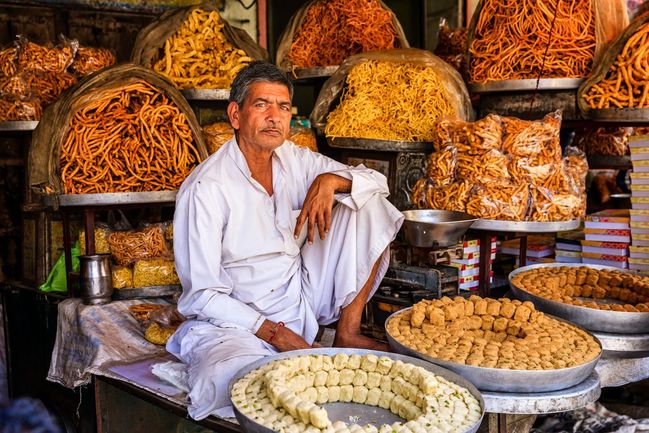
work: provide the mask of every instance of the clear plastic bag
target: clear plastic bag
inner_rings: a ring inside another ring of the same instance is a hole
[[[463,55],[466,53],[468,38],[468,30],[465,28],[452,29],[445,18],[441,18],[439,23],[438,40],[434,53],[441,56]]]
[[[426,200],[429,208],[434,209],[458,211],[465,212],[472,186],[468,181],[459,181],[443,186],[432,186],[426,190],[427,195]]]
[[[510,117],[503,117],[503,144],[505,152],[516,157],[524,157],[533,158],[537,161],[532,165],[541,165],[553,162],[559,162],[561,157],[560,135],[560,131],[562,115],[560,111],[556,111],[545,116],[542,120],[532,121],[528,121]]]
[[[585,194],[586,177],[588,174],[588,163],[585,153],[574,147],[570,146],[565,149],[563,162],[564,168],[580,194]]]
[[[140,230],[122,231],[113,231],[108,237],[108,242],[112,256],[116,263],[122,266],[127,266],[132,264],[141,259],[148,259],[164,257],[172,258],[172,256],[165,239],[162,225],[150,225]]]
[[[588,128],[577,131],[573,140],[573,145],[587,154],[593,156],[623,156],[629,154],[629,138],[633,133],[633,128],[622,127],[616,128]]]
[[[219,150],[227,141],[233,138],[234,134],[234,130],[229,122],[217,122],[204,126],[203,128],[209,153],[212,154]]]
[[[0,51],[0,78],[13,76],[17,72],[18,68],[18,49],[13,43],[12,46],[6,48]]]
[[[531,210],[529,216],[529,220],[534,221],[546,222],[575,220],[585,216],[585,196],[580,196],[573,194],[564,194],[541,187],[532,187],[532,195]]]
[[[65,72],[72,63],[78,47],[78,41],[61,38],[61,43],[55,47],[51,45],[40,45],[30,41],[23,36],[19,36],[18,39],[19,52],[18,57],[18,66],[20,71],[39,71],[59,73]]]
[[[508,170],[508,166],[510,162],[510,158],[495,148],[481,154],[473,156],[468,154],[462,154],[458,152],[457,161],[457,175],[459,179],[465,179],[473,184],[484,185],[490,185],[495,182],[508,181],[511,177]]]
[[[16,120],[39,120],[42,115],[42,106],[40,100],[33,98],[26,99],[18,98],[9,95],[5,95],[0,101],[0,122]]]
[[[120,289],[129,288],[133,287],[133,271],[130,267],[117,266],[113,266],[111,270],[112,274],[112,283],[114,289]]]
[[[456,146],[460,154],[478,155],[490,150],[502,150],[502,122],[500,116],[492,114],[488,114],[487,116],[474,122],[466,122],[457,118],[443,118],[438,121],[435,126],[434,143],[438,150],[450,145]]]
[[[95,244],[95,254],[110,254],[111,251],[108,239],[112,231],[111,231],[107,225],[101,223],[97,223],[94,230]],[[85,230],[79,230],[79,240],[81,252],[82,256],[86,254],[86,247]]]
[[[427,175],[437,186],[445,186],[455,181],[457,160],[457,149],[453,146],[447,146],[442,150],[431,153],[428,162],[427,171]]]
[[[481,218],[499,220],[519,221],[524,220],[529,208],[530,198],[529,186],[525,184],[519,185],[502,181],[500,184],[494,185],[493,184],[488,187],[477,186],[473,188],[466,206],[466,212],[473,215]]]
[[[173,260],[163,259],[156,259],[136,260],[133,267],[133,287],[137,288],[155,286],[163,286],[181,284],[175,271],[175,265]]]
[[[116,62],[116,58],[112,51],[104,48],[100,48],[79,46],[70,69],[77,76],[81,77],[97,71],[104,68],[112,65]]]

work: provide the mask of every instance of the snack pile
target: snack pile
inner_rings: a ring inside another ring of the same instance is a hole
[[[199,8],[195,8],[176,32],[165,41],[162,57],[153,65],[153,69],[172,80],[181,89],[206,88],[229,89],[231,84],[239,70],[246,66],[252,59],[245,51],[234,46],[227,38],[223,32],[223,22],[218,12],[214,11],[205,11]]]
[[[511,277],[511,282],[517,287],[535,295],[548,299],[566,304],[602,310],[624,312],[649,312],[649,277],[631,273],[612,270],[600,270],[584,266],[580,267],[546,267],[534,268]],[[604,303],[607,299],[621,302],[619,303]]]
[[[376,0],[322,0],[311,2],[307,9],[302,22],[295,34],[287,55],[293,67],[307,68],[338,65],[349,56],[363,52],[391,49],[400,47],[396,29],[393,21],[394,15],[384,7],[382,3]]]
[[[83,102],[70,118],[67,131],[61,144],[60,163],[60,172],[65,194],[74,194],[173,190],[178,189],[191,170],[200,162],[200,156],[195,146],[193,133],[186,116],[173,101],[162,92],[144,81],[138,81],[130,84],[95,92]]]
[[[470,76],[472,82],[479,83],[491,81],[545,78],[568,78],[585,77],[591,70],[596,47],[595,16],[592,0],[577,0],[566,2],[555,0],[539,0],[535,2],[502,2],[498,0],[482,0],[479,15],[470,44]]]
[[[466,389],[455,384],[420,367],[384,356],[339,353],[334,356],[322,355],[305,355],[273,361],[247,374],[232,386],[231,398],[235,407],[254,421],[278,432],[288,433],[315,432],[410,432],[461,432],[474,425],[481,418],[482,410],[476,398]],[[405,419],[405,423],[398,422],[391,425],[376,426],[369,424],[362,426],[352,423],[348,425],[341,421],[331,422],[325,408],[319,405],[334,402],[350,402],[384,408]]]
[[[587,363],[599,356],[601,349],[597,341],[588,333],[570,324],[551,318],[536,310],[532,303],[504,298],[497,300],[471,296],[469,300],[459,297],[452,299],[445,297],[439,300],[425,300],[415,304],[412,308],[394,317],[386,326],[388,334],[404,345],[431,357],[462,364],[482,367],[521,370],[551,370],[571,367]]]
[[[60,46],[40,45],[19,36],[13,46],[0,51],[0,121],[23,120],[40,120],[43,108],[55,101],[63,91],[75,84],[82,77],[115,63],[115,56],[108,50],[100,48],[80,47],[77,41],[64,39]]]
[[[490,114],[474,123],[451,119],[442,119],[435,124],[435,141],[436,151],[430,155],[426,177],[419,180],[413,188],[412,201],[417,207],[466,212],[485,219],[520,221],[563,221],[581,218],[585,213],[585,178],[588,170],[585,154],[573,148],[566,149],[566,157],[562,159],[559,137],[561,119],[559,113],[553,113],[538,121],[527,121]]]
[[[442,116],[456,115],[448,94],[435,68],[417,64],[372,60],[367,60],[356,65],[350,70],[346,80],[346,89],[343,94],[339,105],[328,115],[325,133],[328,137],[346,137],[408,141],[432,141],[435,121]]]

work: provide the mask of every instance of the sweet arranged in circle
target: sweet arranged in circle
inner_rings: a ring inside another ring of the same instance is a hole
[[[231,395],[233,403],[238,410],[258,423],[281,433],[302,432],[353,433],[359,432],[390,433],[439,433],[462,432],[475,424],[481,418],[481,409],[478,401],[468,390],[421,367],[384,356],[339,353],[332,357],[327,355],[305,355],[273,361],[247,374],[233,385]],[[341,421],[332,422],[322,403],[349,402],[385,408],[406,421],[378,426],[368,424],[363,426],[353,423],[347,424]]]
[[[414,305],[412,309],[397,315],[387,324],[387,332],[401,344],[434,358],[462,364],[484,367],[523,370],[547,370],[564,368],[584,364],[596,358],[602,352],[598,342],[588,333],[570,324],[551,318],[536,310],[533,303],[507,299],[485,299],[472,295],[468,300],[461,297],[452,298],[444,297],[439,300],[424,300]]]
[[[541,297],[562,303],[596,309],[624,312],[649,312],[649,277],[613,270],[598,270],[586,266],[576,267],[546,267],[534,268],[517,274],[510,279],[515,286],[528,292]],[[615,303],[595,302],[607,299],[612,299],[621,303]]]

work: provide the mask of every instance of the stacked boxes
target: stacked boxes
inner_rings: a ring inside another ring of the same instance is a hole
[[[463,254],[461,259],[452,259],[450,265],[458,268],[458,277],[459,289],[468,291],[477,290],[479,282],[480,241],[476,239],[464,241],[461,245]],[[491,242],[490,263],[495,259],[496,247],[496,238],[492,238]],[[493,277],[493,271],[490,272],[490,282]]]
[[[629,269],[636,270],[642,272],[649,272],[649,136],[645,135],[630,137],[629,142],[633,167],[633,173],[631,173],[632,209],[630,212],[630,224],[632,243],[629,249]]]
[[[535,235],[527,236],[526,264],[549,263],[555,262],[553,258],[555,251],[555,241],[554,236]],[[500,246],[500,254],[511,255],[516,256],[516,267],[520,266],[518,262],[520,254],[520,239],[516,238],[502,242]]]
[[[629,250],[629,245],[631,242],[631,228],[630,223],[629,210],[625,209],[611,209],[592,214],[587,216],[585,224],[585,240],[581,242],[582,246],[582,263],[589,264],[612,266],[624,269],[628,268]]]
[[[555,256],[555,261],[559,263],[582,263],[582,243],[585,239],[583,229],[578,230],[575,230],[562,232],[558,232],[556,237]]]

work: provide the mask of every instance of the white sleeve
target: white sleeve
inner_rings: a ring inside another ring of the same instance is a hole
[[[389,196],[389,190],[386,177],[382,174],[374,170],[368,168],[361,164],[355,167],[348,166],[320,154],[304,149],[305,165],[309,171],[308,185],[310,186],[313,181],[319,174],[326,173],[332,173],[352,181],[351,193],[340,193],[336,194],[336,200],[345,205],[353,210],[359,210],[372,197],[377,193],[385,197]]]
[[[250,306],[230,296],[233,289],[233,283],[221,265],[222,235],[226,213],[218,203],[225,203],[216,185],[202,184],[198,183],[178,193],[174,218],[174,250],[176,270],[182,285],[183,291],[178,303],[179,312],[188,317],[194,316],[200,319],[211,319],[215,325],[233,324],[255,333],[262,324],[264,317]]]

